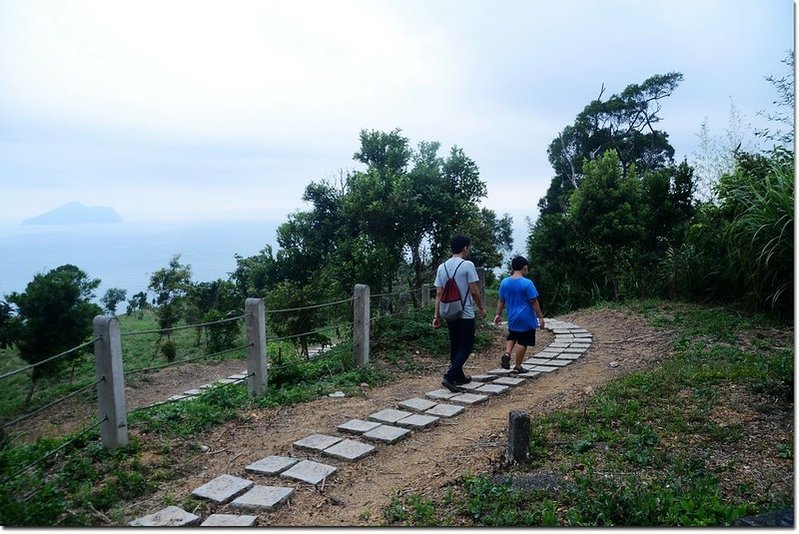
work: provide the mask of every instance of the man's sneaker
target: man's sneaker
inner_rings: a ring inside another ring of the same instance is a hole
[[[442,381],[442,385],[450,391],[454,393],[461,393],[465,391],[465,390],[454,383],[447,378],[445,376]]]
[[[471,376],[469,375],[464,374],[464,378],[462,379],[457,379],[453,382],[457,385],[460,385],[467,384],[471,382]]]
[[[504,369],[510,369],[510,355],[507,351],[502,355],[501,360],[501,367]]]

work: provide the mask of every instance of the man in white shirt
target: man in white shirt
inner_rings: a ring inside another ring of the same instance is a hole
[[[486,312],[480,297],[478,282],[479,280],[474,264],[466,259],[469,254],[470,239],[463,235],[455,235],[451,241],[452,256],[438,267],[435,283],[437,289],[433,322],[434,328],[439,328],[442,322],[439,312],[443,290],[448,278],[454,277],[464,301],[461,317],[447,321],[450,341],[450,366],[443,378],[442,385],[454,393],[464,391],[459,385],[468,383],[472,378],[464,374],[463,367],[473,348],[475,336],[475,307],[478,311],[481,318],[485,318]]]

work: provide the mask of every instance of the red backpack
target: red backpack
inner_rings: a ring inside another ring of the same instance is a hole
[[[464,261],[462,261],[456,268],[451,277],[449,274],[445,264],[444,265],[445,272],[447,276],[447,280],[443,288],[439,305],[439,316],[448,321],[456,320],[460,318],[464,310],[466,299],[461,297],[459,288],[454,278],[457,271]]]

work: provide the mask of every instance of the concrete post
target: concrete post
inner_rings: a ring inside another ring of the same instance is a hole
[[[423,307],[429,306],[431,302],[431,288],[432,284],[422,284],[421,302]]]
[[[368,285],[360,284],[355,284],[354,289],[353,316],[353,327],[354,363],[357,368],[368,364],[369,360],[370,317],[370,289]]]
[[[119,322],[116,317],[108,316],[96,316],[93,321],[93,327],[94,337],[99,338],[94,345],[98,399],[101,439],[103,446],[110,449],[128,445],[127,416],[123,365]]]
[[[506,458],[506,464],[518,464],[525,463],[529,460],[530,417],[526,412],[520,411],[510,411],[509,416],[508,447]]]
[[[266,354],[267,344],[266,340],[265,307],[263,299],[247,298],[245,302],[245,328],[247,345],[246,354],[247,358],[248,390],[250,396],[261,395],[265,393],[267,385],[267,365]]]

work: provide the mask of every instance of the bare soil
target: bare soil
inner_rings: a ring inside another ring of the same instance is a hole
[[[148,436],[136,436],[144,445],[143,463],[181,475],[146,498],[129,504],[124,513],[125,523],[173,504],[181,506],[195,488],[222,474],[241,476],[265,485],[286,485],[283,479],[256,476],[244,471],[247,465],[271,454],[311,459],[338,466],[339,470],[320,487],[299,484],[291,504],[258,516],[260,526],[356,526],[379,525],[392,495],[412,493],[436,496],[465,475],[490,473],[500,470],[506,449],[509,411],[521,410],[533,415],[581,405],[599,386],[629,373],[651,369],[668,357],[672,334],[652,329],[643,318],[619,310],[589,309],[558,317],[587,329],[593,334],[593,345],[579,360],[554,372],[544,374],[482,404],[468,407],[465,412],[428,430],[414,431],[409,438],[394,445],[377,444],[375,454],[351,464],[293,450],[292,442],[314,433],[337,435],[336,427],[353,418],[365,419],[372,413],[438,388],[446,366],[441,359],[422,354],[414,356],[415,372],[395,370],[396,380],[382,387],[370,388],[363,384],[363,397],[325,398],[292,406],[255,410],[245,415],[245,420],[219,425],[205,435],[183,443],[171,442],[168,455]],[[748,435],[740,450],[720,451],[713,461],[736,466],[726,484],[746,483],[758,490],[790,493],[793,483],[792,459],[781,460],[774,454],[778,443],[793,442],[793,424],[779,417],[769,418],[748,409],[744,392],[729,391],[739,409],[717,414],[718,419],[741,426]],[[161,370],[128,384],[128,409],[164,401],[170,396],[244,370],[241,360],[214,364],[193,364]],[[75,430],[86,416],[86,407],[66,403],[55,413],[31,422],[30,435]],[[465,369],[468,374],[479,374],[499,366],[499,357],[504,349],[504,337],[499,328],[489,349],[472,355]],[[227,506],[217,506],[203,502],[190,511],[204,518],[213,513],[242,513]],[[537,345],[528,356],[542,349],[555,339],[550,331],[539,331]],[[730,461],[745,455],[745,462]]]
[[[252,479],[245,466],[268,455],[281,455],[313,459],[338,466],[340,470],[320,488],[300,484],[290,505],[259,517],[259,525],[288,526],[361,526],[380,524],[383,510],[393,494],[415,493],[432,494],[469,473],[480,473],[499,467],[507,446],[508,412],[515,410],[527,411],[530,415],[575,405],[584,401],[599,386],[622,375],[651,368],[667,356],[668,335],[655,333],[642,318],[611,310],[589,310],[560,317],[589,330],[593,335],[593,344],[588,353],[574,363],[549,374],[544,374],[480,405],[468,407],[464,413],[427,430],[413,432],[409,438],[394,445],[378,444],[375,454],[353,463],[338,461],[299,452],[292,448],[293,442],[312,433],[337,434],[335,427],[353,418],[365,419],[369,414],[440,387],[440,380],[445,368],[440,359],[420,373],[403,376],[387,386],[365,390],[364,397],[322,398],[306,404],[252,412],[247,423],[232,423],[216,428],[201,440],[201,444],[211,449],[206,453],[197,453],[184,466],[185,476],[163,488],[144,502],[131,503],[128,520],[152,513],[163,507],[164,497],[169,495],[179,503],[197,487],[224,473]],[[470,374],[478,374],[497,367],[504,345],[504,337],[498,329],[496,339],[488,350],[472,355],[464,371]],[[130,391],[134,403],[156,402],[154,381],[145,388]],[[203,517],[215,513],[233,513],[229,507],[203,504],[191,512]],[[529,354],[539,351],[555,339],[550,331],[540,331],[536,347]],[[278,479],[265,477],[257,483],[282,485]],[[169,375],[170,386],[178,384],[178,377]],[[174,390],[166,389],[161,395],[174,394]]]

